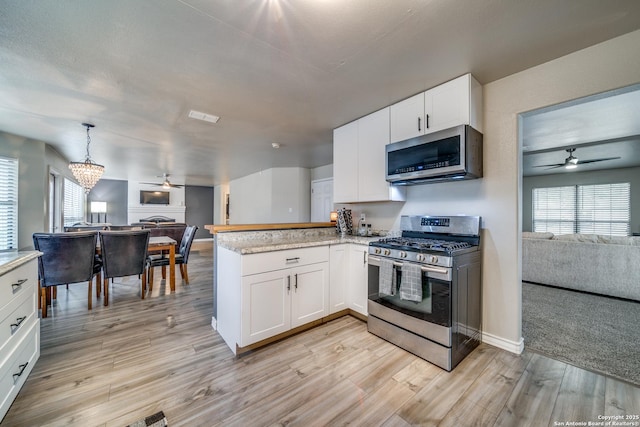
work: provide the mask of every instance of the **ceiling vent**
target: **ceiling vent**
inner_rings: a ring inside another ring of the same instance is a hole
[[[220,118],[220,117],[213,115],[201,112],[194,110],[190,110],[188,117],[195,119],[209,122],[213,123],[217,123]]]

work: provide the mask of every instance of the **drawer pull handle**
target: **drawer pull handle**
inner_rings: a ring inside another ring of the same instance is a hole
[[[14,384],[16,383],[19,378],[23,373],[28,365],[28,362],[24,363],[26,364],[19,365],[20,370],[18,373],[14,374],[13,375]]]
[[[11,334],[13,335],[18,329],[22,323],[26,320],[27,316],[22,316],[24,317],[17,318],[15,323],[10,324],[11,330]]]
[[[23,283],[24,284],[29,279],[21,279],[11,285],[14,293],[20,290]]]
[[[293,262],[298,262],[300,259],[300,257],[295,257],[291,258],[286,258],[286,262],[288,263]]]

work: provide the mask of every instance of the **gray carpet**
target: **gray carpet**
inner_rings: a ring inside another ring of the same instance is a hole
[[[555,359],[567,362],[573,365],[640,385],[640,303],[598,296],[523,282],[522,287],[523,315],[523,335],[526,349],[541,353]]]

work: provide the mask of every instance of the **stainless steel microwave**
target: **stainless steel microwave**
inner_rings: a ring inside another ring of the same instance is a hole
[[[473,179],[482,177],[482,134],[468,125],[463,125],[386,145],[386,180],[395,185],[406,185],[458,180]]]

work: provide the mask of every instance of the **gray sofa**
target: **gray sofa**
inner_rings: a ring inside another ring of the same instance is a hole
[[[583,234],[555,235],[551,233],[539,233],[523,232],[523,266],[522,277],[523,281],[543,284],[640,301],[640,237],[621,237]]]

